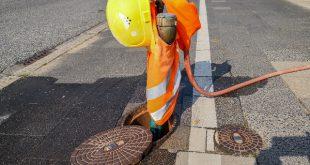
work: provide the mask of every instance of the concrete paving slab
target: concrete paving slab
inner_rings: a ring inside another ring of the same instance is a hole
[[[190,131],[189,142],[189,151],[200,152],[205,152],[206,150],[206,130],[205,128],[191,127]]]
[[[194,165],[198,164],[205,165],[210,163],[211,161],[213,165],[221,165],[221,155],[211,154],[204,153],[186,152],[180,152],[177,154],[177,158],[176,165]]]
[[[226,155],[222,155],[206,153],[185,152],[180,152],[177,154],[177,158],[176,165],[196,165],[198,164],[203,165],[207,165],[211,163],[213,165],[254,165],[257,163],[256,162],[255,158],[249,157],[242,157]]]
[[[294,4],[298,5],[302,7],[310,10],[310,0],[285,0],[288,1]]]
[[[310,62],[306,62],[292,61],[284,61],[280,62],[271,62],[271,63],[276,70],[280,70],[289,69],[291,68],[303,66],[310,65]],[[280,76],[283,77],[295,77],[310,78],[310,70],[304,70],[306,71],[302,71],[288,74]]]
[[[211,151],[211,152],[215,151],[215,147],[214,143],[215,144],[214,140],[214,136],[215,130],[211,129],[207,129],[207,136],[206,149],[207,151]]]
[[[212,78],[210,77],[195,77],[197,84],[202,88],[206,90],[213,91],[212,80]],[[193,91],[193,95],[196,96],[203,96],[194,89]]]
[[[247,157],[235,156],[228,155],[224,155],[222,156],[221,157],[221,161],[222,165],[255,165],[257,164],[255,158],[251,157]]]
[[[298,98],[310,98],[310,78],[304,77],[306,78],[298,77],[285,77],[284,80],[288,85],[291,90],[295,93]]]
[[[198,97],[193,97],[193,104],[191,110],[192,111],[191,124],[193,126],[201,127],[216,128],[217,126],[216,114],[214,98]]]

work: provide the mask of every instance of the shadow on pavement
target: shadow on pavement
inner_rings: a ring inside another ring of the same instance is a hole
[[[1,118],[0,133],[0,159],[2,163],[9,164],[15,164],[23,160],[23,163],[34,164],[40,164],[52,161],[68,162],[72,151],[81,143],[89,137],[97,133],[108,129],[114,127],[135,90],[140,81],[146,79],[144,74],[139,76],[120,78],[102,78],[91,84],[69,84],[57,83],[55,78],[51,77],[32,77],[22,78],[4,89],[0,93],[0,114]]]
[[[272,144],[271,148],[270,148],[266,150],[262,150],[258,156],[257,159],[258,164],[265,165],[266,164],[278,165],[282,164],[280,157],[285,156],[289,156],[287,157],[293,156],[295,157],[300,156],[305,156],[307,157],[309,162],[310,162],[310,133],[308,132],[307,131],[306,136],[302,136],[282,137],[273,137],[271,142]],[[297,165],[301,162],[296,162]]]
[[[246,81],[251,79],[254,77],[244,76],[239,76],[235,77],[229,76],[225,76],[225,75],[230,73],[231,69],[231,64],[230,66],[229,61],[225,61],[224,63],[218,64],[212,63],[211,65],[213,78],[214,91],[218,91]],[[259,88],[262,88],[267,84],[268,80],[265,80],[241,89],[235,91],[231,93],[224,95],[220,97],[237,97],[246,95],[250,95],[258,91]],[[182,75],[181,89],[185,95],[192,95],[192,91],[193,89],[191,85],[188,81],[188,79],[185,71],[183,68]],[[201,66],[206,65],[207,68],[207,63],[203,62],[199,62],[191,65],[192,70],[194,70],[195,65],[199,65]]]

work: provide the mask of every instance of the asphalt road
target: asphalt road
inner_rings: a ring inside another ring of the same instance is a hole
[[[40,51],[51,48],[75,36],[101,22],[105,16],[104,8],[106,1],[104,0],[27,0],[0,0],[0,72],[4,70],[7,67],[14,64],[15,62],[20,61],[29,57]]]

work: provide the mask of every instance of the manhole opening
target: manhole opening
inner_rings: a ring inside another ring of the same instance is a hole
[[[123,116],[124,117],[120,120],[120,124],[121,126],[130,125],[138,125],[146,127],[148,129],[150,129],[150,125],[151,117],[147,111],[146,106],[146,104],[143,105],[138,107],[128,114]],[[156,146],[162,144],[169,136],[173,132],[176,125],[176,119],[173,115],[169,120],[169,121],[165,123],[162,127],[162,130],[160,134],[154,135],[153,136],[153,144]]]

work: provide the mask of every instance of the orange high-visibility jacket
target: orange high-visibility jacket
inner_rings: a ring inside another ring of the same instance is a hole
[[[177,51],[177,44],[184,51],[189,50],[190,44],[190,39],[192,35],[196,30],[200,28],[200,23],[198,18],[197,9],[193,4],[189,3],[185,0],[173,0],[173,4],[171,0],[164,0],[165,4],[169,12],[176,15],[178,20],[177,31],[177,42],[174,42],[170,45],[166,44],[159,36],[157,31],[156,22],[156,15],[155,4],[151,3],[153,29],[154,35],[152,44],[148,51],[147,58],[147,87],[146,91],[147,103],[147,109],[150,115],[157,125],[162,125],[169,119],[173,112],[177,101],[178,91],[181,79],[181,75],[179,65],[179,55]],[[191,11],[196,11],[191,14],[185,14],[188,12],[188,8],[191,8]],[[194,20],[198,20],[198,24],[197,22],[191,22]]]

